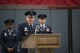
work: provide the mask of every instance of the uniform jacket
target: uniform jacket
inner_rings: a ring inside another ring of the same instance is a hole
[[[12,48],[17,48],[18,41],[18,37],[17,33],[13,30],[9,31],[11,30],[3,30],[0,36],[1,40],[1,45],[2,43],[3,48],[9,48],[7,47]]]
[[[23,36],[28,36],[30,34],[34,34],[35,33],[35,29],[36,25],[34,23],[33,26],[29,26],[28,23],[24,22],[26,23],[19,24],[17,32],[18,32],[19,38],[21,40],[25,37]]]
[[[37,24],[35,32],[37,34],[52,34],[53,32],[52,28],[50,26],[46,25],[42,28],[39,24],[38,26]]]

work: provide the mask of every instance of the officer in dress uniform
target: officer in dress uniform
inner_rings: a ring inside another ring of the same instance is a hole
[[[27,21],[21,24],[20,23],[18,27],[18,31],[19,39],[20,41],[24,39],[25,35],[26,37],[30,35],[28,34],[34,34],[35,33],[35,29],[36,25],[34,23],[35,18],[36,14],[36,12],[34,11],[27,11],[26,13],[25,11],[26,20]],[[21,53],[28,53],[28,49],[26,48],[21,48]]]
[[[0,36],[1,40],[2,49],[2,53],[17,53],[17,50],[18,38],[16,31],[13,30],[13,26],[14,20],[13,19],[9,19],[5,21],[4,21],[6,28],[6,30],[3,30]]]
[[[41,15],[38,15],[39,21],[39,25],[37,25],[35,30],[35,34],[52,34],[53,32],[52,28],[44,23],[46,23],[46,21],[47,15],[43,14],[39,14]]]

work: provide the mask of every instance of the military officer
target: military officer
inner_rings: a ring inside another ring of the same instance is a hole
[[[34,24],[36,13],[35,11],[28,11],[24,13],[26,14],[25,15],[26,21],[24,23],[20,24],[19,24],[18,28],[18,32],[19,38],[20,41],[24,39],[25,35],[26,37],[30,34],[34,34],[35,33],[35,29],[36,25]],[[26,48],[22,48],[21,51],[21,53],[28,53],[28,49]]]
[[[39,21],[39,25],[37,25],[35,30],[35,34],[52,34],[53,32],[52,28],[44,23],[46,23],[46,21],[47,15],[43,14],[39,14],[41,15],[38,15]]]
[[[3,30],[0,36],[1,40],[2,49],[2,53],[17,53],[17,50],[18,38],[16,31],[13,30],[13,26],[14,20],[13,19],[9,19],[5,21],[4,21],[6,28],[6,30]]]

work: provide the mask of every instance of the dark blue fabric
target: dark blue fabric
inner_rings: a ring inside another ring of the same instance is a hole
[[[34,34],[35,32],[36,24],[34,24],[31,26],[30,27],[26,21],[25,23],[19,24],[17,32],[18,32],[19,38],[20,41],[24,39],[25,36],[28,37],[30,33],[31,34]],[[20,53],[28,53],[28,49],[26,48],[20,48]]]
[[[52,28],[50,26],[46,25],[45,26],[44,28],[39,25],[36,26],[39,26],[35,29],[37,30],[36,33],[39,34],[52,34],[53,32]]]
[[[1,42],[0,40],[2,47],[2,53],[8,53],[7,50],[7,48],[14,48],[14,49],[13,53],[16,51],[17,51],[18,40],[18,36],[16,32],[13,30],[12,31],[12,32],[7,31],[9,30],[3,30],[0,36]],[[10,32],[11,34],[12,35],[9,34]]]

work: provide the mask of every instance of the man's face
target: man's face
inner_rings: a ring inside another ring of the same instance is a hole
[[[34,23],[35,19],[34,17],[30,17],[26,16],[26,19],[27,23],[32,24]]]
[[[46,19],[39,19],[40,24],[44,24],[46,21]]]
[[[11,30],[13,28],[13,24],[11,23],[7,24],[6,23],[6,28]]]

